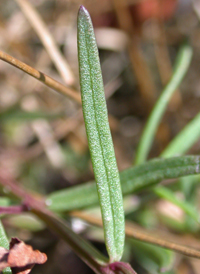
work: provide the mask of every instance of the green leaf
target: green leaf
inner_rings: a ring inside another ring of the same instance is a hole
[[[6,235],[5,232],[4,228],[0,219],[0,246],[5,248],[8,249],[9,249],[9,243]],[[8,267],[3,270],[3,274],[12,274],[12,272],[10,268],[11,267]]]
[[[166,109],[170,99],[174,92],[178,87],[181,83],[189,67],[190,62],[192,58],[192,49],[190,45],[184,44],[180,50],[177,59],[174,72],[170,81],[163,91],[160,97],[157,101],[154,107],[152,112],[149,117],[142,135],[138,148],[135,161],[136,164],[142,164],[146,159],[150,150],[156,131],[164,113]]]
[[[170,143],[161,154],[162,157],[166,158],[175,156],[180,155],[182,155],[189,150],[200,137],[200,113],[198,114],[197,114],[195,118],[185,126],[185,127]]]
[[[174,259],[174,252],[171,251],[166,249],[149,244],[137,241],[138,240],[130,240],[131,245],[132,244],[133,248],[134,258],[138,261],[140,265],[148,271],[148,273],[154,274],[165,273],[173,267]]]
[[[191,122],[187,124],[183,130],[174,138],[161,154],[161,157],[167,158],[172,157],[176,155],[181,155],[191,148],[194,143],[199,139],[200,135],[200,112]],[[199,216],[197,211],[194,206],[190,202],[186,200],[182,201],[176,197],[172,191],[166,188],[162,187],[157,188],[157,187],[153,189],[154,193],[178,206],[187,214],[191,217],[196,221],[199,222]],[[184,186],[188,188],[188,187],[192,186],[192,184],[188,177],[186,185]]]
[[[0,221],[0,246],[5,248],[8,249],[9,249],[9,242],[8,240],[3,226],[1,220]],[[1,198],[0,201],[0,206],[4,206],[8,204],[8,199]],[[3,270],[3,274],[12,274],[12,272],[10,268],[8,267]]]
[[[7,223],[11,226],[15,228],[26,230],[28,230],[32,232],[36,232],[41,230],[45,227],[43,222],[42,222],[36,217],[32,215],[34,214],[24,213],[20,213],[22,214],[12,215],[8,217],[7,218]]]
[[[7,197],[0,197],[0,206],[7,206],[11,205],[11,200]]]
[[[111,262],[119,261],[123,253],[125,232],[124,231],[124,216],[122,194],[121,190],[119,174],[116,162],[114,150],[108,120],[106,103],[105,99],[103,83],[100,65],[98,52],[92,24],[90,16],[87,10],[82,5],[79,10],[78,19],[78,46],[79,68],[83,112],[86,130],[89,146],[97,188],[103,221],[105,242]]]
[[[191,176],[179,178],[179,185],[180,189],[184,195],[185,201],[190,204],[193,208],[198,208],[198,188],[200,180],[200,176],[198,175],[191,175]],[[199,230],[199,223],[193,220],[195,219],[192,220],[190,216],[186,216],[185,221],[185,226],[187,230],[191,232],[195,232]]]
[[[135,192],[159,183],[161,181],[167,179],[176,178],[192,174],[196,174],[200,173],[199,156],[184,156],[180,157],[176,157],[167,159],[156,159],[152,160],[140,165],[132,167],[120,172],[120,176],[123,195]],[[59,212],[73,210],[82,208],[94,205],[98,203],[98,198],[96,190],[96,186],[94,182],[89,182],[82,185],[69,188],[54,192],[50,194],[47,198],[46,202],[52,210]]]

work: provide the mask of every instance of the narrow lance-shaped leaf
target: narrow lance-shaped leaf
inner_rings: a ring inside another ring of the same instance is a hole
[[[4,228],[0,219],[0,247],[8,248],[9,247],[9,243],[5,233]],[[11,267],[7,267],[2,271],[3,273],[4,274],[11,274],[12,272],[10,268]]]
[[[143,163],[146,159],[150,150],[156,131],[164,113],[172,95],[181,83],[189,67],[192,57],[192,49],[190,45],[186,43],[181,48],[179,52],[175,66],[174,72],[169,82],[163,91],[161,95],[157,101],[149,117],[142,135],[140,141],[137,152],[135,162],[137,164]]]
[[[161,154],[160,156],[164,158],[168,158],[174,156],[183,154],[192,147],[195,142],[199,139],[200,135],[200,113],[198,113],[185,127],[170,143]],[[165,187],[157,187],[153,189],[154,193],[163,198],[170,201],[181,208],[181,209],[199,223],[199,216],[198,212],[194,206],[186,200],[181,200],[176,197],[175,193]],[[191,182],[186,184],[189,186],[190,187],[194,184]]]
[[[182,130],[169,144],[164,150],[161,154],[161,157],[165,158],[169,158],[170,157],[183,155],[187,150],[189,150],[200,137],[200,113],[198,113]]]
[[[171,250],[163,249],[163,248],[146,243],[131,239],[130,242],[133,248],[132,252],[134,257],[143,268],[147,270],[149,274],[162,273],[169,274],[169,270],[173,267],[174,263],[174,254]]]
[[[1,218],[0,221],[0,247],[2,247],[6,249],[10,248],[9,247],[9,242],[6,235],[3,225],[1,221]],[[0,206],[5,206],[10,202],[7,199],[3,198],[1,198],[0,202]],[[11,274],[12,272],[10,268],[11,267],[7,267],[3,270],[3,274]]]
[[[104,228],[105,241],[107,249],[111,262],[115,261],[119,261],[122,255],[124,246],[124,216],[122,196],[120,182],[119,174],[116,162],[114,150],[108,120],[107,111],[100,65],[98,52],[91,19],[87,10],[81,5],[78,16],[78,51],[79,63],[80,81],[82,100],[83,112],[90,151],[97,188]]]
[[[200,160],[199,156],[183,156],[181,157],[177,157],[166,159],[156,159],[152,160],[140,165],[132,167],[120,172],[120,176],[122,187],[123,194],[129,194],[151,186],[157,184],[162,180],[176,178],[192,174],[200,174]],[[51,193],[47,198],[46,203],[49,204],[49,209],[59,212],[72,210],[79,209],[97,204],[98,200],[96,189],[94,182],[89,182],[78,186],[76,186]]]

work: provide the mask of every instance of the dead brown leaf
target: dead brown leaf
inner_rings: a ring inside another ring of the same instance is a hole
[[[31,246],[28,245],[16,238],[12,238],[10,244],[10,250],[8,250],[2,247],[0,247],[0,271],[7,267],[11,267],[13,274],[26,274],[30,273],[31,270],[35,264],[42,264],[46,262],[47,258],[46,254],[42,253],[38,250],[33,250]]]

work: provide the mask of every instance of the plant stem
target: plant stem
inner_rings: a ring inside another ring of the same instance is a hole
[[[0,50],[0,59],[10,64],[26,73],[43,83],[47,86],[56,91],[60,93],[73,99],[80,104],[81,104],[81,98],[79,94],[74,90],[70,88],[63,85],[52,78],[43,73],[28,65],[15,58]]]
[[[180,50],[177,59],[174,72],[170,81],[163,91],[160,97],[157,101],[154,107],[152,112],[149,117],[140,140],[135,160],[135,164],[140,164],[146,161],[149,152],[157,129],[160,122],[165,111],[169,101],[174,92],[178,87],[181,83],[189,67],[192,57],[192,47],[188,44],[184,44]]]

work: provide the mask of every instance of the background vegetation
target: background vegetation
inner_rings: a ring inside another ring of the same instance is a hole
[[[66,1],[36,0],[38,1],[8,0],[0,2],[0,48],[5,52],[41,71],[74,90],[79,90],[77,47],[77,14],[80,4],[84,4],[89,11],[93,20],[100,56],[111,129],[118,166],[120,171],[131,167],[133,163],[141,163],[147,159],[138,160],[138,148],[144,128],[152,109],[164,88],[171,78],[175,61],[186,40],[188,46],[193,52],[193,58],[186,76],[170,101],[159,125],[150,150],[147,154],[148,158],[177,156],[185,153],[197,155],[200,153],[199,92],[200,35],[199,18],[200,11],[195,1],[140,1],[136,0]],[[1,61],[0,69],[0,173],[6,171],[23,186],[38,197],[47,197],[46,202],[49,207],[63,216],[75,232],[81,234],[95,245],[102,252],[106,254],[103,238],[102,229],[94,225],[99,214],[96,198],[88,194],[91,188],[83,189],[72,196],[62,192],[64,197],[54,195],[55,191],[82,184],[94,179],[81,110],[77,95],[70,99],[52,91],[47,87],[23,72]],[[126,219],[132,222],[132,229],[137,239],[155,235],[157,239],[162,239],[199,249],[199,218],[198,209],[199,179],[197,175],[162,181],[163,185],[169,187],[164,189],[160,186],[155,189],[148,188],[136,193],[131,192],[128,184],[124,192],[129,195],[125,197],[124,204]],[[3,219],[4,226],[9,237],[16,236],[48,254],[48,262],[44,265],[35,267],[31,273],[94,273],[71,250],[64,241],[51,232],[40,220],[30,213],[25,213],[18,215],[6,215]],[[199,260],[187,257],[169,250],[129,238],[126,242],[123,261],[129,261],[138,273],[198,273]],[[195,173],[196,158],[188,158],[187,162],[180,162],[176,169],[176,161],[171,164],[177,173],[170,176],[171,168],[160,163],[160,169],[165,168],[166,174],[151,173],[149,177],[148,170],[143,167],[133,172],[139,179],[133,192],[142,186],[152,184],[166,178],[175,178],[188,173],[186,168],[192,167],[191,173]],[[1,205],[7,205],[10,188],[4,186],[1,190]],[[87,212],[68,211],[92,205]],[[121,175],[122,182],[128,182],[128,172]],[[178,142],[172,145],[179,132]],[[185,57],[189,64],[191,54]],[[53,40],[48,39],[48,29]],[[146,176],[141,183],[141,174]],[[62,56],[57,52],[56,47],[61,52]],[[32,4],[27,9],[26,3]],[[36,9],[36,15],[31,9]]]

